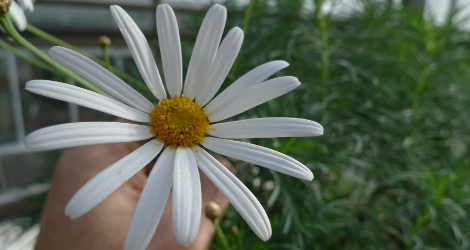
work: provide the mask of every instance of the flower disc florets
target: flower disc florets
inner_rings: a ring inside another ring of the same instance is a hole
[[[199,105],[188,98],[175,96],[171,99],[164,98],[152,111],[150,117],[152,125],[151,132],[159,139],[164,142],[166,146],[176,147],[181,146],[187,147],[192,146],[199,142],[203,139],[209,124],[207,116],[204,110]]]

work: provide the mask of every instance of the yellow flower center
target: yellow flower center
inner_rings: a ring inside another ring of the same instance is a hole
[[[199,105],[188,98],[175,96],[171,99],[164,98],[152,111],[150,117],[152,125],[151,132],[159,139],[164,142],[166,146],[174,147],[183,146],[187,147],[192,146],[203,140],[205,133],[209,126],[209,122],[206,113]]]

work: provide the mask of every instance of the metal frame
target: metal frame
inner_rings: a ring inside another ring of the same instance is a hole
[[[107,6],[114,4],[129,7],[142,8],[146,8],[153,7],[157,6],[160,1],[158,0],[130,0],[132,1],[126,0],[39,0],[36,2],[41,3],[49,3],[72,4],[94,5]]]

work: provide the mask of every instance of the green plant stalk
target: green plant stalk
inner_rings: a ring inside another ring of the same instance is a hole
[[[97,62],[101,60],[88,53],[64,41],[46,32],[45,32],[38,28],[28,23],[26,28],[26,32],[27,31],[39,37],[56,45],[57,45],[68,48],[88,57],[94,61]]]
[[[143,90],[148,91],[148,89],[146,89],[144,84],[128,74],[111,65],[105,61],[98,58],[70,44],[46,32],[45,32],[38,28],[28,24],[26,28],[27,31],[39,37],[56,45],[62,46],[75,51],[91,59],[97,63],[105,67],[112,72],[118,76],[122,78],[128,83],[133,85],[133,86]],[[107,66],[110,65],[110,67]]]
[[[327,82],[329,78],[329,60],[330,56],[329,45],[329,38],[327,28],[328,16],[324,16],[321,12],[321,8],[324,0],[316,0],[315,3],[315,12],[314,12],[319,30],[320,34],[321,44],[322,44],[321,49],[321,60],[320,67],[321,73],[322,95],[322,99],[321,103],[325,104],[326,98],[328,94]],[[324,117],[326,107],[324,107],[321,112],[322,121]]]
[[[428,174],[427,182],[432,190],[431,192],[432,194],[431,205],[425,209],[424,213],[416,218],[415,222],[412,227],[411,236],[406,243],[406,249],[413,249],[414,245],[414,238],[418,236],[421,230],[427,226],[432,220],[431,208],[433,207],[436,208],[442,204],[442,199],[445,198],[445,193],[448,187],[452,185],[453,180],[449,180],[448,178],[443,178],[435,177],[433,172],[427,169],[427,176]],[[426,171],[424,168],[420,171]]]
[[[418,80],[416,87],[415,92],[413,96],[412,108],[413,112],[416,112],[420,105],[420,98],[422,93],[424,89],[425,88],[427,75],[428,75],[429,67],[426,67],[421,73]]]
[[[431,220],[431,214],[429,208],[425,210],[424,214],[418,217],[415,222],[412,229],[410,236],[405,244],[406,245],[406,249],[413,249],[415,240],[414,242],[415,237],[417,237],[421,229],[428,224]]]
[[[431,71],[431,67],[432,66],[428,65],[421,71],[421,73],[418,80],[412,102],[412,110],[411,131],[411,136],[413,139],[415,135],[416,119],[416,114],[420,106],[421,97],[425,87],[429,75]]]
[[[109,97],[109,95],[97,87],[74,73],[61,65],[55,61],[20,35],[17,31],[13,26],[9,18],[4,16],[0,19],[0,23],[7,33],[20,45],[27,49],[36,56],[45,62],[50,65],[62,74],[64,74],[74,80],[78,84],[88,89]]]
[[[255,0],[250,0],[250,2],[245,11],[244,16],[242,27],[243,32],[246,34],[249,23],[253,7]],[[234,78],[238,67],[239,61],[239,57],[237,57],[233,65],[229,74],[229,78],[233,79]]]
[[[322,72],[321,77],[321,81],[323,85],[323,97],[325,100],[327,93],[327,82],[329,78],[329,58],[330,56],[328,42],[329,40],[327,30],[327,20],[323,17],[319,22],[320,32],[322,44],[323,44],[322,48],[321,61],[322,61],[321,68]]]
[[[105,67],[111,72],[114,73],[113,67],[112,66],[110,62],[109,53],[109,46],[106,46],[102,48],[104,63],[105,63]]]
[[[231,248],[220,226],[219,220],[217,218],[213,220],[213,223],[215,227],[216,233],[216,237],[222,244],[224,249],[230,250]]]
[[[25,61],[31,63],[31,64],[48,71],[53,73],[57,73],[55,69],[42,61],[30,56],[27,54],[17,49],[6,42],[2,40],[0,40],[0,47],[4,48]]]

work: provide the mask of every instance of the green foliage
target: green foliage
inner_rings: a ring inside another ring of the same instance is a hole
[[[470,186],[465,177],[470,175],[468,153],[470,137],[470,73],[469,33],[457,30],[451,19],[443,26],[422,18],[411,10],[398,8],[389,1],[378,3],[364,2],[364,11],[342,20],[335,20],[318,12],[304,13],[298,1],[278,1],[256,0],[253,6],[235,76],[229,77],[227,84],[262,63],[273,60],[286,60],[291,65],[277,75],[295,75],[303,84],[292,92],[244,113],[241,117],[259,116],[298,117],[319,121],[326,130],[322,137],[308,138],[259,139],[254,142],[288,154],[310,167],[316,176],[312,183],[242,163],[237,163],[239,175],[262,203],[271,219],[274,236],[267,242],[260,241],[232,207],[220,223],[234,249],[468,249],[470,245],[470,220],[466,217],[470,210]],[[243,10],[229,4],[227,27],[242,26],[244,14]],[[211,248],[221,249],[216,240]]]

